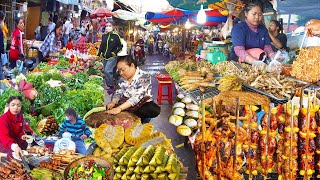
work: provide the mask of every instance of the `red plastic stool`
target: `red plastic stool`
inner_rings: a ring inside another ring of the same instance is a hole
[[[158,94],[157,101],[160,106],[162,100],[168,100],[171,105],[172,103],[172,80],[169,74],[157,74],[156,77],[158,81]],[[164,94],[163,91],[163,87],[167,87],[168,93],[169,94]]]

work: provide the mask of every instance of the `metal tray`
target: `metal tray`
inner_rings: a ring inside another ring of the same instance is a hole
[[[203,96],[204,98],[205,99],[210,98],[219,94],[221,92],[216,88],[219,86],[213,87],[209,87],[205,88],[205,91],[203,92],[198,88],[194,90],[187,92],[183,89],[175,82],[174,84],[178,92],[184,94],[188,96],[192,99],[194,103],[198,103],[201,99]]]
[[[289,99],[285,98],[279,98],[274,96],[274,95],[267,93],[263,91],[247,85],[242,85],[242,90],[244,91],[255,92],[268,97],[271,101],[272,103],[277,104],[282,104],[287,103]]]

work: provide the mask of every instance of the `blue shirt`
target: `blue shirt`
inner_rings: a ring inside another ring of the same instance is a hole
[[[267,28],[263,25],[260,24],[257,29],[257,32],[254,32],[248,25],[244,20],[243,22],[236,24],[233,28],[231,32],[232,41],[233,47],[232,45],[232,50],[230,55],[230,59],[233,60],[237,59],[237,57],[234,51],[234,47],[237,46],[241,46],[245,47],[245,49],[257,48],[264,49],[265,45],[271,45],[271,42]]]
[[[64,132],[68,132],[72,134],[72,138],[79,139],[81,135],[85,134],[88,137],[92,134],[88,127],[82,119],[77,119],[75,123],[76,124],[71,124],[69,120],[65,120],[60,126],[59,130],[60,134],[63,134]]]

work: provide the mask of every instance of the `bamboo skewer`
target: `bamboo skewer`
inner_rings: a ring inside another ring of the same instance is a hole
[[[308,91],[308,100],[307,107],[308,105],[307,110],[307,125],[306,140],[306,151],[304,163],[305,163],[305,170],[304,179],[308,179],[308,173],[307,175],[308,165],[308,160],[309,144],[309,135],[310,119],[310,91]]]
[[[236,127],[235,138],[234,149],[235,147],[234,154],[233,170],[233,177],[235,177],[235,173],[237,170],[237,149],[238,135],[238,131],[239,123],[238,125],[239,117],[239,98],[237,98],[236,101],[236,119],[235,123]]]
[[[205,163],[205,144],[206,130],[205,115],[205,107],[204,107],[205,105],[203,99],[204,101],[203,97],[201,101],[202,113],[202,137],[201,152],[203,152],[202,159],[202,166],[203,166],[202,170],[203,178],[205,179],[206,164]]]
[[[270,104],[268,109],[267,124],[267,131],[266,148],[265,146],[266,150],[265,153],[266,167],[268,167],[268,153],[269,139],[270,129],[270,125],[271,121],[270,123],[271,115],[271,109],[273,106],[274,105]],[[268,173],[266,168],[265,173],[265,174],[264,178],[267,179]]]
[[[289,150],[290,148],[289,161],[289,167],[290,175],[290,179],[292,179],[293,175],[293,171],[291,171],[292,163],[292,149],[293,133],[293,125],[294,111],[294,107],[293,102],[291,108],[291,113],[290,126],[291,130],[290,131],[290,143]]]
[[[221,178],[221,168],[220,153],[220,146],[218,143],[217,148],[217,160],[218,176],[218,180],[222,179]],[[222,102],[220,99],[219,103],[218,114],[218,119],[220,120],[222,116]],[[220,136],[217,140],[217,142],[220,142]]]
[[[251,126],[247,127],[249,128],[249,134],[246,136],[249,136],[249,139],[248,152],[252,151],[251,150]],[[249,156],[248,155],[249,159],[248,157],[249,167],[249,180],[253,179],[252,178],[251,163],[251,157]],[[251,105],[249,106],[251,113],[252,116],[252,109]],[[250,119],[253,117],[248,118]]]

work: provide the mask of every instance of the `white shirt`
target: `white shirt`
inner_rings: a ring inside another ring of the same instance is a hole
[[[35,30],[36,35],[37,34],[40,34],[40,28],[42,27],[38,26]]]
[[[121,51],[116,55],[118,56],[124,56],[128,55],[127,49],[127,45],[126,41],[122,38],[120,39],[123,46]]]
[[[67,20],[64,25],[63,28],[64,30],[65,28],[65,30],[64,34],[68,34],[66,35],[70,34],[70,32],[73,27],[72,23],[68,20]]]
[[[53,22],[52,22],[48,24],[48,29],[49,33],[53,31],[55,27],[56,24]]]

